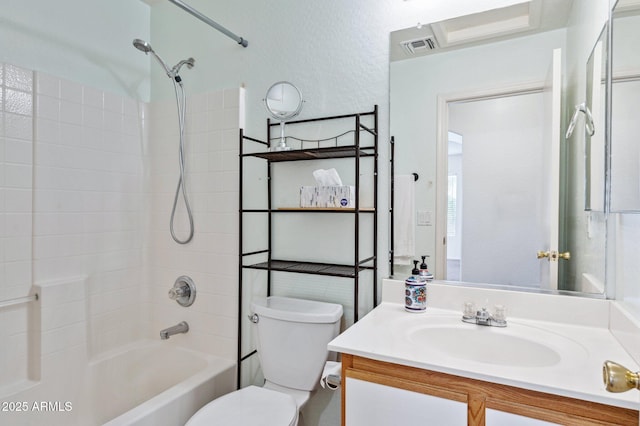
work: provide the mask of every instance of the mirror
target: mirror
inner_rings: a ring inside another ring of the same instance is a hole
[[[614,7],[612,16],[611,73],[612,77],[611,112],[610,212],[640,212],[640,144],[637,139],[640,132],[640,123],[637,112],[637,104],[640,99],[640,56],[637,52],[637,42],[640,35],[640,6],[637,1],[627,0],[619,0]]]
[[[609,12],[591,13],[593,27],[584,22],[586,2],[532,0],[509,7],[391,32],[390,95],[391,134],[395,140],[395,176],[419,173],[420,179],[415,186],[415,207],[418,220],[415,229],[416,257],[430,255],[430,269],[437,279],[531,291],[575,291],[603,294],[603,275],[606,245],[600,221],[590,230],[589,217],[585,215],[584,150],[583,131],[579,131],[578,149],[569,148],[563,134],[574,105],[584,101],[585,65]],[[460,178],[448,169],[456,161],[449,158],[450,146],[462,146],[461,163],[468,162],[486,177],[480,179],[463,170]],[[453,241],[459,234],[473,236],[477,243],[465,250],[462,243]],[[395,263],[394,274],[398,279],[410,273],[411,267]],[[460,198],[461,180],[476,187]],[[452,205],[457,206],[459,224],[452,225]],[[528,27],[518,30],[506,22],[527,22]],[[458,243],[459,258],[446,253]],[[507,117],[506,113],[527,111],[524,115]],[[453,179],[456,186],[455,194],[448,186]],[[481,145],[477,135],[481,135],[488,145]],[[531,106],[521,105],[528,98],[532,99]],[[515,257],[521,258],[524,263],[516,263]],[[554,138],[557,145],[548,144]],[[473,209],[463,207],[473,203]]]
[[[285,122],[295,117],[301,112],[303,104],[303,99],[300,91],[296,86],[289,82],[281,81],[272,85],[268,90],[264,101],[267,109],[272,117],[280,121],[281,136],[278,145],[270,147],[271,151],[284,151],[292,149],[286,144],[285,133]]]
[[[592,124],[592,128],[585,130],[585,210],[604,212],[606,207],[605,198],[605,161],[606,157],[605,138],[606,127],[605,123],[607,71],[607,35],[608,26],[604,26],[587,62],[586,94],[585,107],[585,126],[589,126],[589,120]]]

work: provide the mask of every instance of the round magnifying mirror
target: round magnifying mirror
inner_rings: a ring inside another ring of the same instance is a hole
[[[286,144],[285,133],[285,122],[297,116],[302,109],[303,101],[301,93],[297,87],[289,82],[281,81],[274,84],[268,89],[265,100],[265,105],[271,116],[280,121],[281,136],[279,143],[271,148],[272,151],[284,151],[292,149]]]
[[[296,86],[289,82],[283,81],[274,84],[268,89],[265,101],[266,106],[272,117],[281,121],[289,120],[297,116],[300,112],[302,108],[303,102],[301,93]]]

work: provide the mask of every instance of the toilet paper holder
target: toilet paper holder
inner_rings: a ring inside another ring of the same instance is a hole
[[[341,375],[330,374],[326,376],[326,381],[325,379],[327,385],[330,389],[334,389],[338,388],[341,384]]]

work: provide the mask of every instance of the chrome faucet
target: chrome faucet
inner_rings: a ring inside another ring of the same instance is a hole
[[[183,321],[176,325],[162,330],[160,332],[160,339],[164,340],[168,339],[170,336],[181,333],[187,333],[189,330],[189,326],[187,322]]]
[[[485,308],[482,308],[474,312],[474,308],[472,303],[465,303],[465,309],[462,317],[462,321],[468,323],[486,326],[505,327],[507,326],[507,322],[505,318],[505,308],[500,305],[496,305],[494,315],[491,315],[489,311]]]

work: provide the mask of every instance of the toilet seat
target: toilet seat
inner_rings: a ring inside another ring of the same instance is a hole
[[[251,386],[232,392],[214,400],[203,407],[192,416],[185,426],[208,426],[213,425],[236,426],[296,426],[298,418],[298,408],[293,398],[289,395],[275,391],[255,386]]]

